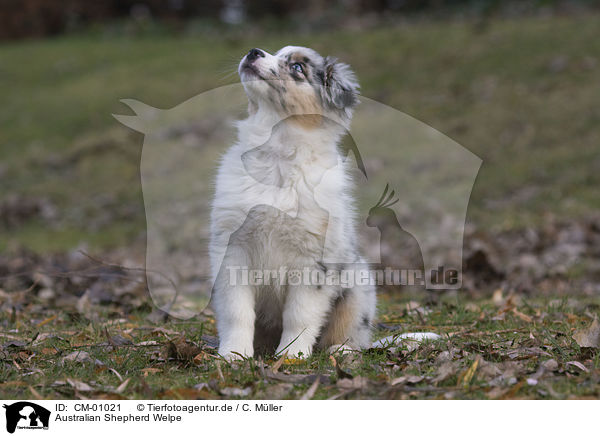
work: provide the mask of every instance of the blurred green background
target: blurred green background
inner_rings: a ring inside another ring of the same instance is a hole
[[[600,17],[596,1],[534,1],[516,2],[482,1],[312,1],[302,5],[287,1],[184,1],[94,2],[93,6],[82,2],[9,1],[0,11],[0,217],[0,253],[13,253],[26,249],[41,253],[67,252],[83,244],[98,252],[121,247],[144,247],[145,223],[139,168],[143,137],[119,124],[110,114],[128,112],[118,99],[133,98],[159,108],[170,108],[206,90],[237,81],[236,68],[240,58],[252,46],[274,51],[285,45],[305,45],[349,63],[360,78],[363,95],[403,111],[441,131],[484,159],[469,207],[468,223],[476,228],[507,230],[540,225],[549,215],[568,220],[591,216],[599,209],[600,155]]]

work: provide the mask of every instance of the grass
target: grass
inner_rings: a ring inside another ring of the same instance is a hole
[[[12,361],[12,365],[1,365],[0,394],[3,398],[125,398],[130,399],[153,398],[189,399],[247,398],[292,399],[304,396],[318,377],[319,383],[311,398],[390,398],[437,399],[536,398],[557,399],[599,397],[600,353],[598,349],[580,348],[572,338],[573,332],[590,324],[590,316],[599,312],[598,303],[567,300],[516,300],[512,297],[468,303],[448,294],[430,308],[389,295],[380,297],[381,323],[376,332],[377,337],[389,335],[391,331],[435,331],[444,337],[441,341],[427,342],[412,350],[406,345],[347,354],[319,352],[305,359],[277,359],[269,356],[230,363],[221,360],[213,347],[214,319],[209,316],[186,322],[169,321],[159,326],[148,324],[143,311],[124,315],[108,311],[99,316],[107,322],[91,322],[64,311],[47,311],[45,321],[18,314],[10,330],[3,334],[2,360]],[[87,353],[83,362],[65,360],[76,352]]]
[[[143,139],[117,123],[109,114],[127,112],[118,99],[131,97],[160,108],[170,108],[199,93],[235,81],[235,76],[226,77],[250,44],[272,50],[291,43],[310,46],[323,53],[333,54],[352,65],[360,79],[364,95],[401,110],[438,129],[480,156],[484,162],[473,192],[468,219],[475,224],[496,229],[537,225],[546,212],[566,217],[586,215],[600,206],[596,192],[599,181],[597,146],[599,139],[597,102],[600,47],[596,15],[498,20],[483,29],[470,22],[425,22],[357,31],[330,31],[304,35],[263,33],[246,38],[232,33],[226,38],[210,33],[191,36],[175,36],[159,33],[125,38],[100,32],[0,45],[0,91],[4,102],[0,115],[0,166],[3,189],[0,199],[12,195],[50,198],[59,211],[59,230],[46,231],[48,226],[31,218],[24,221],[20,229],[0,229],[1,250],[13,250],[22,245],[39,252],[70,250],[82,241],[100,249],[125,245],[144,233],[144,219],[139,177],[139,156]],[[98,200],[109,197],[109,209],[129,205],[134,211],[125,218],[117,216],[98,226],[89,222],[102,211]],[[49,164],[65,158],[74,150],[84,150],[80,158],[57,168]],[[84,151],[99,144],[114,144],[94,154]]]

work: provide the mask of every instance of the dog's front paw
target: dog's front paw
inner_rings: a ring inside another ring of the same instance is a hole
[[[333,345],[328,348],[328,352],[331,354],[348,354],[350,353],[359,351],[359,349],[353,347],[346,344],[335,344],[337,345]]]
[[[220,350],[219,354],[222,358],[229,362],[242,360],[248,357],[236,352],[221,352]]]
[[[291,358],[307,358],[312,352],[312,344],[302,343],[299,340],[290,344],[288,343],[283,343],[277,348],[276,355],[282,355],[283,353],[287,353],[287,356]]]
[[[253,351],[252,347],[246,346],[220,346],[218,354],[223,358],[228,361],[241,360],[253,357]]]

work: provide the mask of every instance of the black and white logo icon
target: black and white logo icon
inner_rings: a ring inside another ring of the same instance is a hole
[[[6,429],[10,434],[14,433],[16,429],[48,429],[50,416],[51,412],[43,407],[31,402],[21,401],[23,402],[17,402],[10,405],[4,405],[6,416]]]

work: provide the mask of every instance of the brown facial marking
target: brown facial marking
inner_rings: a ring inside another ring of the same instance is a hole
[[[310,70],[313,65],[309,58],[301,53],[291,53],[279,61],[279,78],[282,82],[272,89],[277,93],[277,99],[270,95],[270,99],[273,105],[278,108],[282,115],[289,121],[297,125],[307,129],[313,129],[322,125],[323,120],[321,115],[322,113],[321,101],[312,85],[312,75]],[[304,74],[295,71],[291,67],[295,63],[303,64]]]

